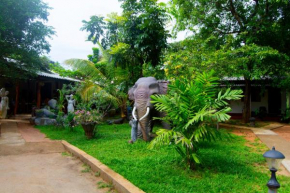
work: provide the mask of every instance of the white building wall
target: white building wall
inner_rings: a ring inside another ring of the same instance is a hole
[[[261,98],[261,102],[251,102],[251,111],[255,111],[254,112],[262,106],[266,107],[268,114],[268,90],[266,90],[264,94]],[[230,101],[230,106],[232,109],[233,110],[229,113],[242,113],[243,107],[243,101],[239,100],[240,101]],[[283,113],[285,111],[286,107],[286,93],[287,92],[283,91],[281,93],[281,112]]]
[[[232,110],[232,111],[229,112],[231,113],[242,113],[243,106],[243,102],[240,100],[233,100],[235,101],[230,101],[230,106]]]
[[[268,113],[268,91],[267,89],[262,97],[261,95],[261,102],[251,102],[251,111],[255,111],[260,109],[259,108],[263,106],[266,107]],[[237,101],[230,101],[230,106],[232,109],[233,110],[229,113],[242,113],[243,107],[243,101],[239,100]]]

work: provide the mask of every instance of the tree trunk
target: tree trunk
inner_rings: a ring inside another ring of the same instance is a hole
[[[250,116],[251,118],[251,80],[250,80],[246,78],[245,79],[245,87],[244,98],[243,115],[243,121],[244,123],[248,123],[249,121]]]
[[[290,93],[289,89],[286,89],[286,110],[290,108]]]
[[[126,113],[126,104],[127,100],[122,100],[122,103],[120,107],[121,111],[121,118],[125,118],[126,116],[125,111]]]

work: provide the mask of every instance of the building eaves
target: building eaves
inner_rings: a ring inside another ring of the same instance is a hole
[[[48,72],[50,73],[46,72],[38,72],[37,74],[40,76],[47,77],[51,78],[64,80],[76,82],[81,82],[80,80],[67,77],[63,77],[56,73]]]

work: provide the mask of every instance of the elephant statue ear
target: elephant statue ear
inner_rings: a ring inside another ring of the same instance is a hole
[[[169,81],[162,80],[158,80],[159,87],[160,91],[160,94],[167,94],[168,87]]]
[[[128,92],[129,98],[129,100],[134,100],[134,94],[133,93],[134,89],[135,88],[131,87]]]

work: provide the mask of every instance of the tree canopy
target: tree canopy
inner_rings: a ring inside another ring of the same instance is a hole
[[[253,80],[267,77],[272,79],[286,75],[289,71],[289,31],[289,2],[288,0],[271,1],[265,0],[247,0],[243,1],[225,0],[212,1],[194,0],[185,1],[181,0],[171,0],[171,12],[174,16],[176,20],[176,24],[175,28],[177,31],[187,29],[192,31],[194,35],[186,42],[180,54],[184,54],[185,51],[191,52],[193,56],[187,59],[187,63],[191,66],[191,70],[200,70],[215,69],[220,76],[230,76],[241,77],[245,82],[244,118],[246,123],[250,116],[250,97],[251,93],[250,86]],[[172,59],[186,60],[173,52]]]
[[[40,0],[26,0],[22,1],[16,0],[2,0],[0,4],[0,74],[4,74],[13,77],[25,77],[36,72],[36,71],[40,69],[42,62],[40,55],[50,51],[50,46],[47,40],[49,38],[54,34],[53,28],[46,25],[43,23],[47,20],[49,7]]]
[[[101,39],[100,42],[105,49],[109,49],[112,56],[112,60],[115,65],[127,69],[131,75],[132,85],[138,78],[143,76],[143,64],[149,64],[154,67],[160,64],[162,53],[167,46],[167,37],[169,36],[169,32],[165,29],[165,25],[168,18],[164,4],[158,4],[156,0],[143,0],[139,1],[135,0],[120,0],[122,3],[123,12],[121,16],[115,13],[110,14],[105,20],[102,16],[92,16],[90,21],[83,21],[84,25],[81,29],[90,32],[88,39],[96,43]]]

